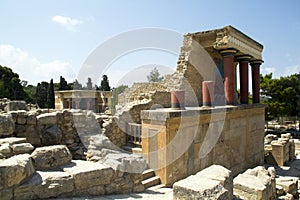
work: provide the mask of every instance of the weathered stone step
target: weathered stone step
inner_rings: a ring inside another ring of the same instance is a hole
[[[135,154],[142,154],[142,148],[137,147],[133,147],[135,148],[132,148],[132,153]]]
[[[152,177],[148,179],[142,181],[143,186],[144,184],[145,189],[146,189],[153,186],[161,184],[160,183],[160,177],[156,176],[154,177]]]
[[[123,146],[122,145],[122,149],[124,149],[124,150],[134,154],[142,154],[142,148],[137,147]]]
[[[164,188],[167,188],[165,184],[161,184],[153,186],[152,186],[146,189],[149,191],[154,191],[154,192]]]
[[[155,173],[153,169],[148,169],[146,170],[142,173],[143,179],[144,180],[148,179],[152,177],[155,177]]]

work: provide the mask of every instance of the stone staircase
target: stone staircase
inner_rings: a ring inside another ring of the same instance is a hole
[[[152,169],[147,169],[142,173],[143,179],[142,184],[144,185],[145,189],[152,187],[164,187],[164,185],[161,185],[160,177],[159,177],[155,175],[155,171]],[[123,146],[122,149],[124,149],[124,150],[134,154],[142,154],[142,148],[138,147],[127,146]]]
[[[156,176],[154,170],[152,169],[148,169],[144,171],[142,175],[143,175],[143,179],[142,184],[144,185],[145,189],[155,186],[160,185],[161,181],[160,182],[160,177]]]
[[[156,176],[155,171],[152,169],[147,169],[142,173],[143,179],[142,184],[144,185],[145,189],[150,188],[155,188],[153,187],[162,188],[166,186],[164,185],[162,185],[161,182],[160,177]],[[122,149],[130,153],[141,155],[142,155],[142,148],[135,145],[132,145],[130,144],[126,146],[122,146]]]

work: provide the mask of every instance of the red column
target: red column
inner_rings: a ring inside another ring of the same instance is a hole
[[[214,101],[214,82],[212,81],[203,81],[202,84],[202,90],[203,102],[203,106],[212,106]]]
[[[248,104],[248,100],[249,86],[248,69],[248,64],[250,60],[251,56],[247,55],[243,55],[245,56],[239,56],[237,59],[239,63],[240,75],[240,100],[241,104]]]
[[[253,103],[260,103],[260,65],[264,62],[261,60],[254,60],[250,62],[252,74],[252,87]]]
[[[184,109],[185,105],[184,106],[185,100],[185,92],[183,91],[179,91],[179,90],[177,91],[171,91],[171,108],[174,109]]]
[[[220,52],[223,57],[224,67],[224,84],[225,96],[226,104],[229,105],[233,105],[234,103],[234,99],[235,81],[235,73],[234,60],[234,56],[237,52],[237,50],[235,49],[223,49],[225,50],[221,50]]]

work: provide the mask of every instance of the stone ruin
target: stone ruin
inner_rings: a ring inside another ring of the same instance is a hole
[[[0,167],[0,175],[1,179],[0,188],[0,195],[1,199],[40,199],[54,197],[73,196],[96,195],[119,193],[139,192],[144,190],[142,173],[147,167],[145,160],[139,156],[130,154],[122,150],[108,139],[101,131],[102,119],[91,111],[73,110],[42,110],[28,111],[24,110],[12,111],[0,114],[0,154],[1,158]]]
[[[173,187],[173,199],[275,199],[291,199],[298,196],[298,179],[287,175],[300,175],[296,163],[287,163],[294,159],[295,143],[290,137],[285,136],[280,140],[270,142],[270,136],[266,137],[264,146],[264,118],[265,106],[259,103],[259,87],[258,78],[263,46],[229,25],[221,29],[187,34],[186,33],[175,73],[166,77],[162,83],[147,83],[135,84],[119,96],[119,104],[115,115],[96,114],[88,110],[69,109],[57,110],[36,108],[32,110],[24,106],[24,102],[14,102],[0,101],[0,156],[1,160],[0,165],[0,199],[41,199],[55,197],[86,196],[144,191],[150,184],[144,180],[146,170],[155,176],[155,183]],[[125,151],[121,148],[128,144],[128,135],[139,138],[139,151],[143,156]],[[251,62],[254,104],[248,104],[248,66]],[[241,70],[241,96],[238,100],[235,83],[235,72],[237,61]],[[185,97],[184,101],[173,102],[172,96],[175,91],[184,91]],[[271,154],[277,166],[263,164]],[[214,82],[213,89],[207,93],[208,82]],[[175,109],[170,109],[174,103],[180,105]],[[194,48],[200,43],[205,49]],[[203,53],[209,55],[211,59],[204,57]],[[287,170],[284,165],[290,165]],[[198,70],[197,65],[201,66]]]

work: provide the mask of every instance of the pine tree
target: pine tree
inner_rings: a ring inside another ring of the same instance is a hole
[[[47,102],[48,91],[49,83],[47,82],[40,82],[42,83],[38,83],[36,90],[36,94],[37,104],[38,104],[40,108],[46,108],[48,107]]]
[[[147,77],[149,83],[150,82],[159,82],[163,80],[163,77],[160,77],[160,74],[157,68],[155,66],[154,68]]]
[[[68,84],[64,77],[60,76],[60,79],[59,86],[58,90],[71,90],[72,89]]]
[[[48,89],[47,96],[47,104],[48,108],[55,108],[55,101],[54,88],[53,79],[51,79]]]

